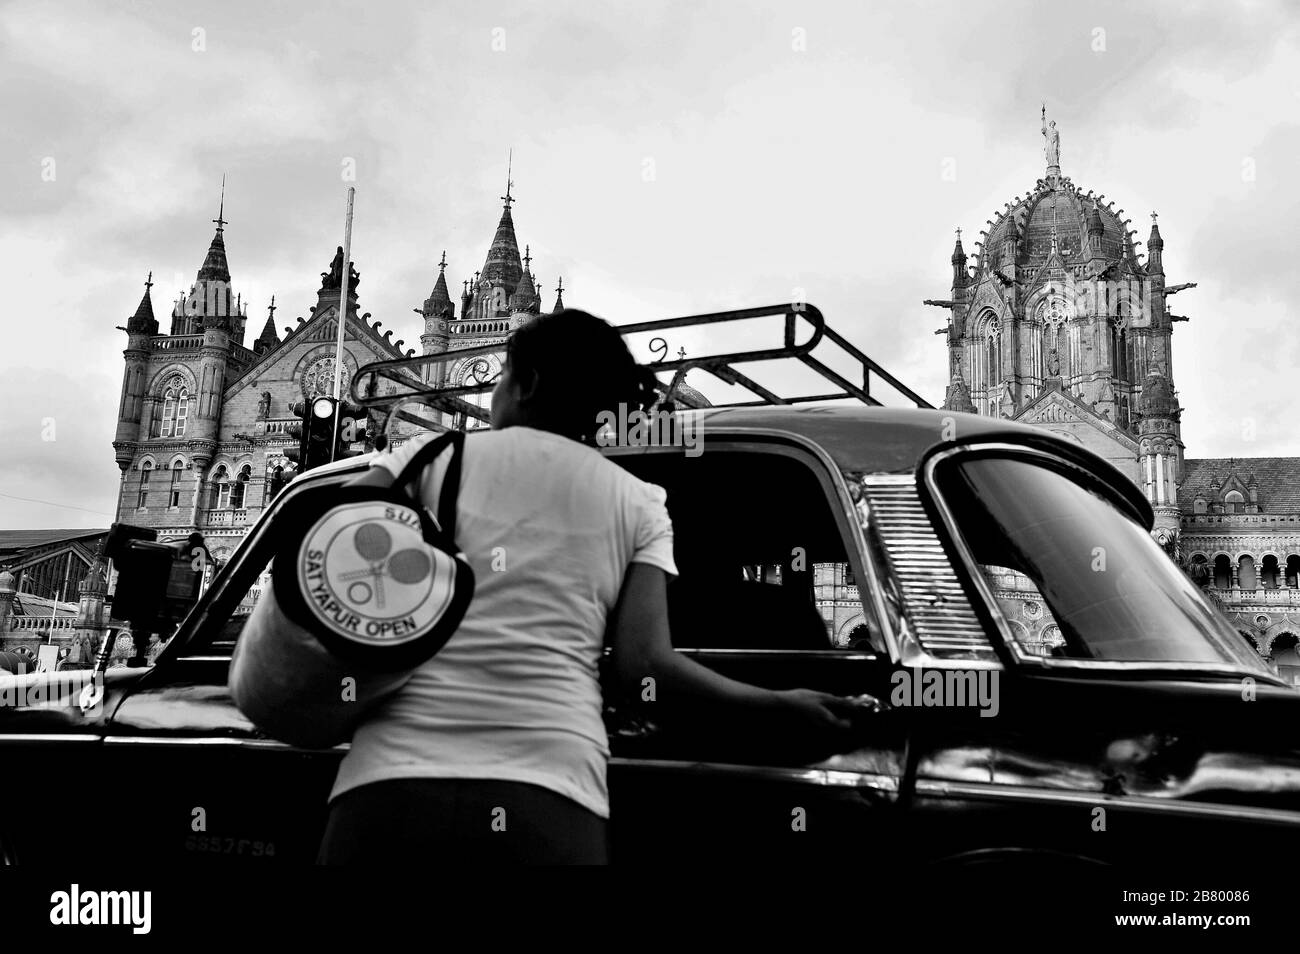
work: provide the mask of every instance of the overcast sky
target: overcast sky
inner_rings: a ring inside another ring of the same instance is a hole
[[[250,306],[249,345],[276,294],[278,328],[305,316],[341,235],[347,184],[357,186],[353,257],[361,274],[360,305],[418,350],[418,307],[431,290],[443,248],[453,291],[481,265],[501,208],[508,150],[514,148],[515,221],[551,304],[561,274],[567,302],[620,322],[788,300],[799,290],[868,353],[937,405],[948,369],[939,329],[946,315],[920,300],[947,297],[954,227],[971,238],[1044,172],[1039,102],[1059,124],[1063,174],[1115,201],[1145,240],[1151,210],[1159,211],[1168,283],[1201,283],[1171,301],[1191,322],[1175,326],[1173,374],[1182,398],[1187,456],[1300,455],[1296,400],[1300,115],[1300,16],[1294,3],[865,3],[545,3],[262,4],[9,2],[0,5],[0,264],[5,289],[0,347],[0,528],[108,526],[120,476],[111,449],[122,376],[123,326],[154,271],[154,308],[165,331],[172,300],[192,282],[211,238],[222,174],[226,175],[226,242],[234,286]],[[698,354],[698,337],[671,340]]]

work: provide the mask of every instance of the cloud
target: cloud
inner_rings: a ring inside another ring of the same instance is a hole
[[[937,312],[920,299],[947,297],[954,227],[966,228],[968,251],[991,213],[1042,175],[1039,102],[1060,122],[1065,171],[1077,182],[1115,198],[1139,226],[1159,210],[1170,282],[1200,281],[1174,304],[1193,321],[1176,327],[1174,372],[1187,412],[1183,433],[1191,456],[1300,452],[1286,421],[1296,283],[1286,241],[1296,217],[1297,14],[1285,3],[1099,4],[1077,9],[1031,2],[878,4],[763,2],[749,5],[558,2],[452,6],[327,4],[316,10],[265,4],[8,4],[0,9],[0,76],[10,105],[0,137],[0,259],[7,296],[0,393],[11,413],[0,491],[111,509],[118,482],[111,446],[126,322],[152,269],[155,312],[165,327],[171,300],[192,281],[211,238],[222,174],[227,175],[226,241],[234,284],[250,307],[249,339],[260,331],[272,293],[280,328],[305,315],[341,234],[346,186],[358,189],[354,245],[363,308],[412,343],[444,248],[452,292],[481,265],[500,212],[508,149],[514,148],[515,221],[550,301],[563,274],[567,300],[622,322],[750,305],[804,294],[863,349],[932,401],[940,400],[948,371]],[[0,526],[69,526],[68,519],[0,499]],[[41,446],[39,420],[79,413],[77,445]],[[1241,440],[1242,387],[1262,424],[1254,444]],[[681,334],[669,346],[699,353],[712,343]],[[1242,180],[1243,158],[1255,160],[1256,180]],[[53,182],[42,177],[47,156],[57,163]]]

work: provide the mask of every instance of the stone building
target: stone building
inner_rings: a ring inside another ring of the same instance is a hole
[[[216,562],[223,562],[293,471],[284,451],[297,443],[289,431],[299,420],[293,405],[331,392],[336,365],[336,340],[341,312],[345,321],[344,389],[360,365],[417,353],[358,307],[359,272],[350,271],[346,307],[342,307],[342,248],[337,249],[329,270],[322,272],[316,303],[308,309],[310,317],[276,332],[273,299],[258,339],[245,346],[247,307],[233,291],[225,244],[223,215],[218,215],[216,232],[191,290],[172,305],[169,328],[163,333],[154,315],[149,285],[128,325],[123,388],[114,447],[121,476],[117,520],[155,529],[161,541],[183,539],[195,530],[203,534]],[[418,311],[423,320],[420,342],[423,354],[503,341],[509,331],[540,311],[541,303],[527,254],[521,260],[511,212],[508,188],[502,215],[482,269],[462,285],[459,318],[448,288],[444,253],[432,292]],[[440,376],[456,383],[495,376],[499,361],[452,361]]]
[[[958,236],[951,258],[952,280],[948,299],[925,302],[949,310],[946,334],[950,378],[943,407],[1039,425],[1090,449],[1112,463],[1142,489],[1155,511],[1154,536],[1166,551],[1202,583],[1254,646],[1286,674],[1300,678],[1300,660],[1295,649],[1300,627],[1300,458],[1190,459],[1185,456],[1172,356],[1173,325],[1186,319],[1170,311],[1170,298],[1195,284],[1166,284],[1164,241],[1153,213],[1144,262],[1123,208],[1061,175],[1058,138],[1045,127],[1048,163],[1043,177],[993,215],[969,259]],[[1048,613],[1020,620],[1046,653],[1060,640]],[[999,597],[1015,594],[1014,581],[1002,581]]]
[[[203,535],[216,565],[222,564],[293,472],[284,452],[298,442],[289,429],[299,421],[292,405],[332,392],[339,316],[344,319],[344,391],[359,365],[410,356],[417,352],[358,307],[359,271],[350,270],[346,307],[342,302],[342,248],[337,249],[306,318],[277,332],[273,298],[257,339],[246,344],[247,305],[234,290],[225,244],[224,196],[214,235],[191,289],[174,301],[164,330],[155,314],[149,280],[136,310],[121,329],[127,334],[122,392],[113,446],[121,475],[116,520],[156,530],[160,541],[184,540],[195,530]],[[34,543],[45,547],[29,567],[16,556],[0,555],[0,570],[9,563],[20,572],[0,572],[0,650],[28,650],[46,639],[61,644],[70,658],[83,645],[88,653],[107,627],[122,625],[105,618],[104,603],[113,581],[87,543],[101,542],[107,531],[80,531],[65,539],[49,532]],[[527,245],[521,257],[510,206],[515,202],[508,186],[501,215],[482,268],[461,285],[458,310],[448,288],[444,253],[431,294],[421,306],[421,353],[432,354],[484,344],[504,344],[507,333],[541,312],[542,302]],[[23,568],[32,584],[49,588],[44,567],[58,557],[71,582],[59,596],[53,635],[38,627],[30,585],[20,594]],[[429,376],[446,383],[492,380],[501,366],[498,356],[450,361]],[[410,435],[410,426],[390,430],[396,444]],[[563,307],[561,281],[554,308]]]

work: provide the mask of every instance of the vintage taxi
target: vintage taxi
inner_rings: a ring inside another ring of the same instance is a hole
[[[704,454],[680,441],[604,447],[611,460],[667,490],[680,575],[670,586],[671,635],[677,650],[738,679],[774,687],[808,687],[859,698],[861,716],[834,751],[724,710],[662,708],[608,696],[612,855],[616,864],[680,863],[684,860],[879,860],[944,867],[1015,866],[1031,871],[1150,861],[1268,858],[1300,846],[1300,743],[1291,731],[1300,696],[1280,680],[1151,538],[1152,510],[1136,487],[1106,462],[1044,430],[930,408],[909,392],[914,408],[872,406],[871,373],[900,387],[863,354],[861,381],[827,371],[842,392],[790,403],[758,391],[760,405],[677,409],[678,426],[703,438]],[[51,863],[83,849],[87,827],[95,828],[95,850],[140,861],[313,862],[326,814],[326,796],[345,746],[314,751],[270,739],[235,708],[226,689],[229,661],[256,589],[276,548],[277,515],[304,488],[344,482],[371,463],[369,454],[314,469],[292,481],[248,534],[152,666],[106,670],[83,693],[84,672],[8,678],[40,692],[0,709],[0,758],[10,781],[0,792],[0,849],[6,862]],[[834,335],[811,305],[723,315],[785,314],[785,355],[810,356],[790,329],[809,322],[819,343]],[[675,375],[697,366],[748,388],[735,354],[662,364]],[[354,396],[393,400],[354,379]],[[443,393],[429,403],[455,409],[464,395]],[[859,398],[856,407],[825,403],[843,396]],[[652,333],[671,321],[636,326]]]

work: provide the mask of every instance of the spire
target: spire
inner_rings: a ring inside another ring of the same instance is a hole
[[[561,276],[557,283],[557,295],[555,304],[552,310],[553,313],[564,310],[564,305],[562,297],[563,287],[563,280]]]
[[[135,334],[156,334],[158,329],[151,302],[152,273],[150,270],[145,286],[145,291],[139,304],[133,316],[128,322],[128,333]]]
[[[268,309],[268,316],[263,329],[255,343],[255,350],[268,350],[277,346],[280,341],[274,325],[275,298],[273,294]]]
[[[223,175],[218,219],[212,221],[217,224],[217,232],[219,233],[223,231],[226,220],[224,220],[224,196],[225,176]]]
[[[212,220],[218,226],[204,262],[199,271],[197,280],[201,282],[214,280],[229,283],[230,279],[223,236],[224,225],[229,223],[224,218],[224,188],[225,180],[223,176],[218,219]]]
[[[509,194],[512,183],[509,179],[506,195],[502,197],[504,201],[504,208],[482,270],[482,278],[490,282],[492,286],[504,286],[507,294],[512,293],[518,284],[523,271],[511,211],[511,204],[516,200]]]
[[[423,313],[426,317],[435,316],[451,317],[454,313],[454,309],[450,296],[445,277],[446,259],[444,249],[439,264],[439,274],[431,294],[424,304]]]
[[[536,312],[537,296],[529,273],[525,271],[515,291],[510,297],[509,304],[511,312]]]
[[[1148,258],[1146,268],[1148,274],[1163,276],[1163,249],[1164,243],[1157,224],[1157,213],[1151,212],[1152,225],[1147,244],[1148,252]]]
[[[511,203],[515,201],[511,196],[512,178],[511,180],[512,164],[512,158],[513,150],[509,150],[508,163],[507,187],[505,196],[501,197],[504,201],[506,210],[508,211]]]
[[[951,259],[953,270],[953,287],[963,287],[967,282],[967,275],[966,268],[967,258],[961,243],[961,228],[956,228],[956,241]]]
[[[1147,245],[1149,250],[1163,249],[1163,240],[1158,228],[1157,219],[1158,214],[1154,211],[1151,213],[1152,225]]]

